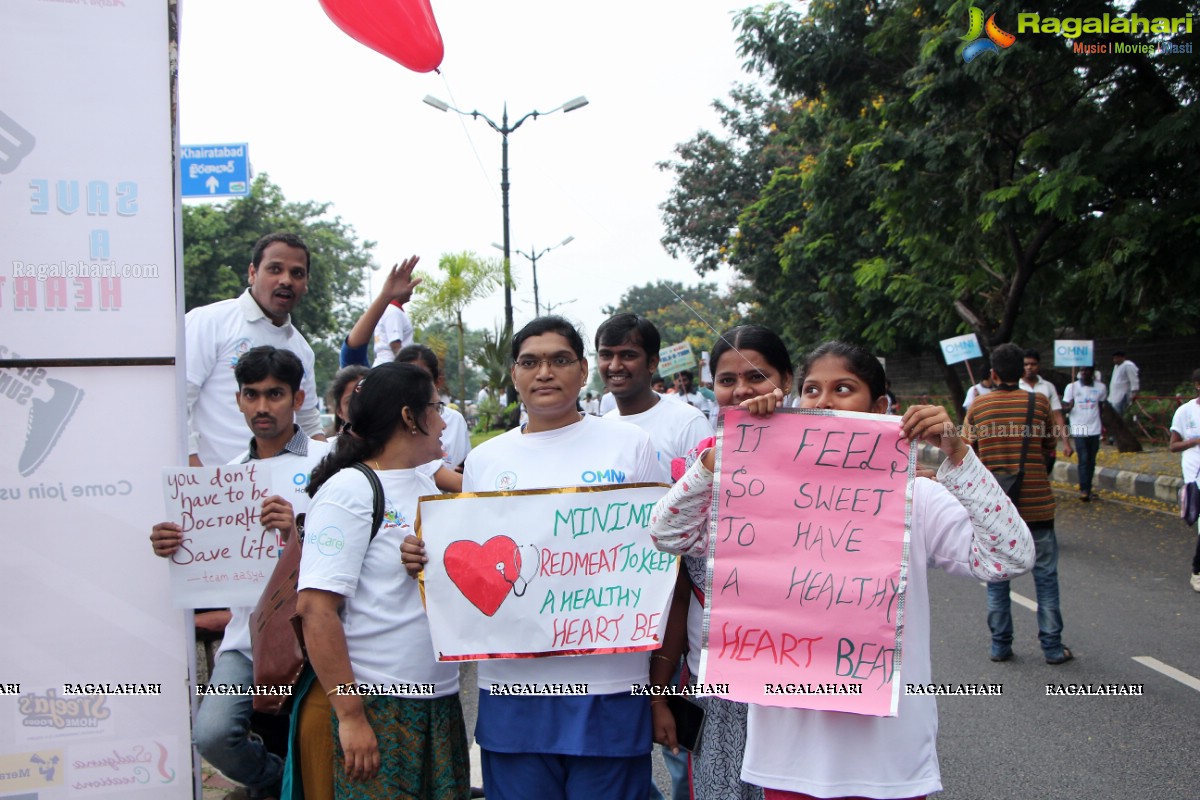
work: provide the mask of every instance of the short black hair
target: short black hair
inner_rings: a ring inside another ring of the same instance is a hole
[[[438,357],[431,348],[422,344],[413,344],[404,347],[397,352],[394,361],[398,363],[413,363],[419,361],[427,368],[434,382],[438,381],[440,373]]]
[[[1200,368],[1197,369],[1192,372],[1192,382],[1200,382]]]
[[[577,330],[570,322],[559,316],[544,316],[536,318],[527,324],[514,335],[511,346],[512,359],[514,364],[520,353],[520,349],[524,341],[529,338],[549,333],[556,333],[566,338],[577,358],[582,360],[584,356],[584,344],[582,338]]]
[[[1023,350],[1018,345],[1011,343],[1004,343],[992,349],[990,361],[992,370],[995,371],[1000,380],[1007,384],[1017,383],[1023,373],[1024,366],[1023,362],[1026,357],[1038,359],[1037,352],[1032,350]]]
[[[274,232],[261,237],[255,244],[252,253],[252,264],[257,269],[261,264],[266,249],[273,243],[282,243],[290,247],[302,250],[306,257],[306,271],[311,272],[311,255],[308,247],[301,237],[293,233],[285,232]]]
[[[334,413],[334,430],[339,433],[348,420],[342,418],[338,412],[341,399],[347,387],[352,383],[357,383],[363,379],[370,370],[364,365],[354,364],[342,368],[336,373],[326,396],[326,406]]]
[[[1023,351],[1022,359],[1029,358],[1034,360],[1040,364],[1040,353],[1036,349],[1028,348]]]
[[[293,352],[268,345],[253,348],[238,358],[234,372],[239,389],[246,384],[257,383],[269,377],[277,379],[289,385],[293,393],[299,391],[304,372],[303,364]]]
[[[634,313],[621,313],[609,318],[598,328],[595,338],[595,347],[620,345],[627,341],[641,347],[649,357],[657,357],[661,346],[661,336],[656,326],[649,320]]]

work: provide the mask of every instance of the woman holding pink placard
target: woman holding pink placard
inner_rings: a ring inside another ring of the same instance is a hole
[[[764,800],[803,800],[807,798],[918,798],[942,789],[936,754],[937,711],[934,696],[900,694],[897,717],[884,717],[750,705],[746,722],[746,742],[740,777],[746,783],[764,788]],[[931,566],[986,581],[1007,580],[1031,569],[1034,555],[1032,538],[1012,503],[955,429],[942,407],[913,405],[902,418],[899,436],[937,444],[947,455],[934,480],[918,480],[913,489],[910,556],[905,603],[904,657],[897,680],[901,685],[931,683],[929,605],[926,570]],[[886,406],[884,367],[864,348],[831,341],[811,352],[801,370],[800,407],[882,414]],[[652,512],[652,531],[661,550],[703,556],[708,550],[708,516],[712,497],[714,450],[707,448]],[[767,415],[783,402],[784,390],[777,385],[739,403],[754,414]],[[726,357],[737,357],[736,342]]]

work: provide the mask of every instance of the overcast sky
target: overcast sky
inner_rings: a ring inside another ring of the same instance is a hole
[[[688,263],[674,260],[661,248],[661,211],[672,180],[654,166],[699,130],[717,125],[711,102],[727,96],[733,83],[748,79],[735,52],[732,12],[748,4],[721,0],[663,0],[605,3],[556,0],[431,0],[446,48],[440,74],[413,72],[349,38],[326,17],[317,0],[185,0],[182,4],[179,91],[182,144],[248,143],[254,170],[268,173],[290,201],[325,200],[362,238],[376,241],[375,260],[382,267],[415,252],[432,271],[441,253],[464,250],[500,257],[490,243],[503,241],[499,190],[501,138],[483,121],[437,111],[421,101],[429,93],[465,111],[477,109],[498,121],[507,100],[511,123],[530,110],[548,111],[581,94],[591,101],[584,109],[529,120],[509,137],[513,270],[520,283],[513,299],[517,326],[534,316],[529,262],[514,252],[544,249],[572,235],[576,240],[538,260],[540,300],[580,323],[586,339],[628,287],[663,278],[693,284],[700,279]],[[502,291],[468,310],[469,325],[488,328],[503,320]]]

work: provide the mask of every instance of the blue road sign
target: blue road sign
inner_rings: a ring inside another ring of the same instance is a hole
[[[250,169],[247,143],[204,145],[182,145],[181,150],[182,197],[247,196],[250,190]]]

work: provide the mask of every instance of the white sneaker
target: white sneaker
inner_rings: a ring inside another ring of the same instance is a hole
[[[1200,573],[1192,574],[1190,580],[1190,585],[1193,590],[1200,593]]]

